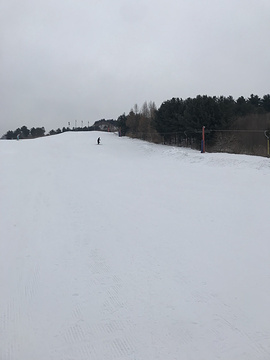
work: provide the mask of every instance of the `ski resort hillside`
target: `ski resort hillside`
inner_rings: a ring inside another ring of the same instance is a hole
[[[102,132],[73,132],[31,140],[0,141],[0,290],[0,360],[156,360],[270,360],[270,220],[270,159],[241,155],[202,153],[193,150],[154,144]],[[97,145],[98,136],[102,142]]]

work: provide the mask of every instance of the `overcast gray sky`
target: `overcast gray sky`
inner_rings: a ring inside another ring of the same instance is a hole
[[[0,0],[0,135],[25,125],[29,128],[43,126],[47,131],[67,126],[68,122],[87,125],[102,118],[116,118],[123,113],[128,113],[135,103],[140,107],[144,101],[154,101],[158,108],[162,102],[175,97],[185,98],[198,95],[247,97],[252,93],[261,96],[270,93],[270,0],[264,0]]]

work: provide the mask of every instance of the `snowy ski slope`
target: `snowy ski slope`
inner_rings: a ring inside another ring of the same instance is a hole
[[[0,141],[0,290],[0,360],[7,360],[194,360],[266,360],[270,359],[270,167],[270,160],[266,158],[224,154],[202,154],[194,150],[151,144],[141,141],[118,137],[114,134],[93,132],[79,133],[74,132],[32,140]],[[101,145],[96,145],[97,136],[101,136]]]

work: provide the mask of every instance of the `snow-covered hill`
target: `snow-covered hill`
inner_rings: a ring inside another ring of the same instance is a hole
[[[223,154],[202,154],[192,150],[152,144],[126,138],[118,138],[114,133],[69,133],[33,140],[0,142],[0,235],[0,360],[128,360],[186,360],[263,360],[270,359],[270,190],[270,160],[265,158]],[[96,145],[97,136],[101,136],[101,146]]]

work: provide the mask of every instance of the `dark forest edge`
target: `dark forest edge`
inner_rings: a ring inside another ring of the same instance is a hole
[[[162,103],[158,110],[154,102],[145,102],[140,109],[136,103],[127,116],[124,112],[117,120],[98,120],[92,126],[84,127],[68,127],[49,131],[48,135],[53,135],[69,131],[118,131],[120,136],[127,136],[153,142],[194,148],[199,150],[202,136],[202,127],[205,127],[206,139],[206,151],[241,153],[256,155],[269,156],[269,150],[267,144],[270,131],[270,94],[265,95],[261,98],[252,94],[248,98],[240,97],[236,100],[232,97],[199,95],[195,98],[188,98],[184,100],[180,98],[173,98]],[[30,130],[24,126],[14,131],[8,131],[3,138],[8,139],[45,137],[45,128],[34,128]]]

